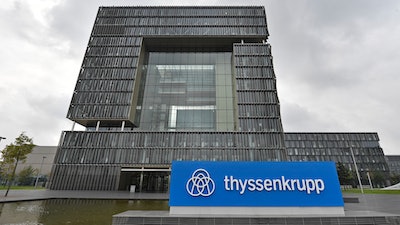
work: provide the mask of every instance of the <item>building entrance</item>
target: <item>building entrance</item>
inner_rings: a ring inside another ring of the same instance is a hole
[[[170,177],[170,173],[169,169],[142,169],[122,168],[121,170],[119,186],[118,190],[123,190],[132,191],[136,192],[151,193],[164,193],[168,192],[169,183]]]

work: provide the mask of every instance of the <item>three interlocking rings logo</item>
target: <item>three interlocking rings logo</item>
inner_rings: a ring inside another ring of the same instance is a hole
[[[208,172],[204,169],[197,169],[197,170],[193,172],[192,177],[187,181],[186,188],[187,191],[191,196],[196,197],[200,196],[207,197],[211,195],[215,190],[215,184],[213,180],[211,178]]]

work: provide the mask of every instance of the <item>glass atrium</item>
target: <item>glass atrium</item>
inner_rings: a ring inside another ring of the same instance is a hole
[[[148,55],[148,61],[144,68],[144,75],[142,79],[141,89],[137,111],[138,119],[137,123],[141,129],[157,131],[190,130],[201,130],[220,131],[233,130],[234,124],[233,106],[234,104],[234,90],[232,84],[232,54],[229,52],[150,52]]]

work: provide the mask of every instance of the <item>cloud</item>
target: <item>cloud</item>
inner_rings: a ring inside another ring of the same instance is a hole
[[[61,124],[66,124],[65,112],[59,113],[67,108],[79,66],[80,59],[76,60],[66,57],[68,48],[64,40],[57,38],[51,31],[44,20],[40,20],[39,14],[44,16],[45,12],[38,13],[35,7],[22,1],[14,1],[0,9],[0,24],[2,31],[1,41],[3,44],[0,59],[1,76],[0,87],[0,120],[1,127],[0,136],[4,136],[8,139],[2,141],[0,146],[1,150],[7,143],[11,143],[23,131],[36,140],[36,144],[47,145],[56,145],[62,128]]]
[[[331,132],[338,128],[336,125],[335,121],[331,120],[327,120],[324,117],[320,118],[320,114],[303,107],[299,104],[296,103],[282,102],[281,107],[281,115],[283,119],[283,127],[286,132]]]
[[[398,142],[395,137],[399,133],[396,128],[400,125],[395,114],[400,111],[400,105],[395,103],[400,101],[400,95],[397,90],[400,79],[398,75],[400,52],[400,42],[396,41],[400,36],[400,4],[396,1],[389,1],[383,4],[379,1],[324,1],[272,1],[267,8],[267,13],[275,72],[277,77],[278,93],[281,100],[282,116],[283,125],[286,131],[332,131],[355,132],[379,132],[385,152],[391,154],[400,154],[397,150]]]
[[[282,120],[285,131],[299,131],[378,132],[381,138],[385,153],[400,154],[398,150],[399,122],[397,114],[400,110],[400,93],[398,89],[400,65],[400,41],[400,2],[393,0],[383,2],[376,0],[333,1],[327,0],[313,1],[309,0],[289,1],[266,1],[266,11],[278,88],[278,94],[281,101]],[[99,6],[124,5],[263,5],[264,1],[215,0],[185,1],[174,0],[168,2],[157,0],[150,3],[146,1],[68,0],[5,0],[0,6],[0,22],[2,50],[0,57],[0,135],[8,138],[0,142],[0,150],[23,130],[40,145],[57,145],[61,130],[69,130],[72,124],[65,117],[96,15]]]

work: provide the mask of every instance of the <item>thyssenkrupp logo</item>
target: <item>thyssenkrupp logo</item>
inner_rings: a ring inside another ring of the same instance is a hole
[[[215,188],[215,184],[213,180],[211,178],[208,172],[204,169],[197,169],[197,170],[193,172],[192,177],[187,181],[186,185],[186,189],[189,194],[194,197],[200,196],[207,197],[214,193]]]

